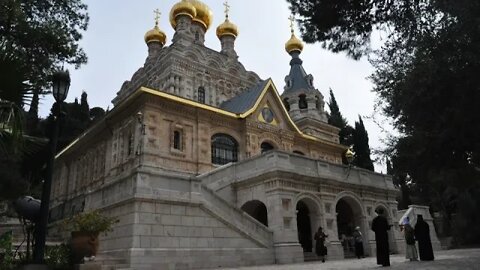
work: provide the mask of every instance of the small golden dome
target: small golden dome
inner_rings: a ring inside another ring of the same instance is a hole
[[[213,14],[209,7],[201,1],[195,0],[183,0],[175,5],[174,5],[170,13],[170,22],[174,30],[177,24],[176,21],[176,17],[180,15],[187,15],[192,17],[193,21],[197,22],[203,25],[207,31],[210,26],[213,19]],[[192,12],[192,6],[195,11],[196,12]]]
[[[292,33],[291,38],[286,42],[285,47],[286,50],[289,54],[294,51],[298,51],[300,52],[302,51],[304,46],[302,41],[299,39]]]
[[[196,9],[192,4],[192,3],[187,0],[182,0],[174,5],[171,10],[169,16],[170,22],[173,28],[175,29],[176,25],[176,20],[177,16],[184,15],[191,17],[193,19],[197,14]]]
[[[145,35],[145,41],[148,45],[151,42],[157,42],[161,43],[162,46],[165,45],[166,41],[166,35],[163,31],[162,32],[156,24],[155,27],[147,32]]]
[[[224,22],[217,27],[216,32],[218,38],[220,38],[223,36],[229,35],[234,37],[235,39],[238,35],[239,31],[237,26],[228,20],[228,17]]]

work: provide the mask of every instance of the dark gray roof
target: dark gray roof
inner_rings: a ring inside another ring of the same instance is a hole
[[[305,71],[302,65],[303,61],[299,57],[299,53],[292,53],[292,58],[290,62],[291,69],[287,79],[291,80],[292,84],[287,90],[286,88],[282,95],[299,91],[315,91],[315,89],[308,81],[308,75]]]
[[[258,84],[236,96],[224,102],[220,106],[220,108],[227,111],[238,114],[243,113],[247,111],[252,108],[259,97],[262,91],[267,84],[269,80],[265,80],[258,83]]]

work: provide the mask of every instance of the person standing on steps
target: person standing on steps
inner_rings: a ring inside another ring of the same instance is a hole
[[[406,259],[408,259],[411,261],[417,261],[418,259],[414,234],[414,230],[412,226],[410,224],[409,217],[406,217],[403,224],[404,235],[406,243]]]
[[[373,219],[372,224],[372,229],[375,233],[376,246],[377,264],[384,266],[390,266],[389,249],[388,235],[387,231],[391,229],[391,225],[388,225],[387,219],[383,216],[384,212],[382,208],[376,210],[377,216]]]
[[[424,220],[422,215],[418,215],[417,218],[417,222],[415,226],[415,237],[418,242],[418,248],[420,260],[425,261],[430,261],[434,260],[433,248],[432,247],[430,236],[429,225]]]
[[[316,242],[315,251],[318,257],[322,258],[322,262],[325,262],[325,257],[327,254],[327,249],[325,245],[325,241],[328,236],[323,231],[322,227],[319,227],[317,232],[315,233],[314,238]]]
[[[361,231],[360,233],[360,228],[361,227],[357,226],[354,231],[352,235],[354,240],[355,250],[355,254],[357,257],[359,259],[364,257],[363,241],[363,237]]]

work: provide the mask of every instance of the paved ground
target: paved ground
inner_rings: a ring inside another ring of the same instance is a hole
[[[249,267],[229,268],[223,270],[308,270],[324,270],[365,269],[409,269],[430,269],[453,270],[457,269],[468,270],[473,269],[480,270],[480,249],[457,249],[455,250],[439,251],[435,253],[435,261],[429,262],[413,262],[407,261],[403,255],[393,255],[390,257],[391,261],[391,268],[386,267],[376,266],[376,257],[372,257],[361,259],[350,259],[335,261],[327,261],[324,263],[318,262],[284,265],[276,265],[256,267]]]

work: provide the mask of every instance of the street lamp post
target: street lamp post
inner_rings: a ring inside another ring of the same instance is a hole
[[[68,71],[61,70],[54,73],[52,77],[53,93],[56,103],[56,110],[54,110],[54,125],[49,144],[49,158],[47,163],[45,179],[43,185],[39,218],[36,224],[35,235],[35,245],[33,253],[34,264],[44,264],[44,258],[46,237],[49,213],[49,205],[55,156],[59,130],[59,119],[61,111],[61,105],[67,96],[70,84],[70,76]]]

